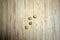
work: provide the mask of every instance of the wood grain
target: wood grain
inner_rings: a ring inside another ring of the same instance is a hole
[[[0,39],[3,40],[60,40],[59,36],[60,38],[60,0],[0,0],[0,35],[1,35]]]

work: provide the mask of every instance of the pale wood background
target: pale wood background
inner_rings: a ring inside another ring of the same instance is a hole
[[[1,39],[0,40],[60,40],[60,0],[0,0],[0,33]],[[29,22],[32,22],[31,26],[30,24],[29,26]],[[27,19],[30,17],[31,17],[31,20]],[[36,18],[33,18],[33,16],[36,16]]]

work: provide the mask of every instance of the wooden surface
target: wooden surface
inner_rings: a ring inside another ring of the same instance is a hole
[[[0,0],[0,36],[1,36],[0,40],[60,40],[60,0]]]

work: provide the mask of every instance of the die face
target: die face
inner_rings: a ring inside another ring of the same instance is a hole
[[[30,40],[34,40],[34,39],[37,40],[37,37],[38,37],[38,40],[42,39],[42,38],[39,38],[39,37],[42,37],[42,34],[43,34],[43,25],[41,25],[43,22],[42,22],[44,20],[45,13],[44,13],[44,6],[43,6],[44,4],[43,4],[43,1],[42,2],[39,2],[39,5],[38,5],[38,2],[39,0],[37,0],[37,2],[33,0],[27,0],[25,1],[25,4],[24,1],[17,3],[19,5],[17,6],[17,11],[18,13],[17,13],[18,19],[17,19],[17,23],[18,23],[19,29],[24,34],[22,36],[23,36],[23,40],[25,40],[26,37],[26,40],[29,40],[30,39]],[[30,35],[32,35],[31,37]],[[20,7],[20,6],[22,6]],[[19,18],[19,17],[21,17]],[[23,28],[21,29],[21,28]],[[37,34],[37,33],[39,33]],[[23,3],[24,3],[24,4]],[[22,5],[21,5],[22,4]],[[18,15],[19,15],[19,16]],[[19,21],[18,21],[19,20]],[[19,25],[20,24],[20,25]],[[38,35],[38,36],[37,35]]]
[[[59,33],[60,28],[59,30],[60,26],[60,1],[58,0],[13,0],[15,1],[11,0],[5,0],[1,2],[1,0],[0,1],[0,5],[1,3],[0,8],[1,6],[0,13],[1,14],[0,17],[1,20],[0,21],[2,25],[0,25],[1,28],[0,29],[2,29],[3,33],[3,39],[5,36],[6,40],[7,40],[8,37],[9,39],[10,40],[10,36],[11,38],[11,40],[60,40],[59,36],[60,38],[60,33],[59,35],[60,31]]]

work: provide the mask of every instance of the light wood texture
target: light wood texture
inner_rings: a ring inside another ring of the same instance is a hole
[[[5,40],[60,40],[59,36],[60,38],[60,0],[0,0],[0,31],[2,35],[1,34],[2,38],[0,39]]]

